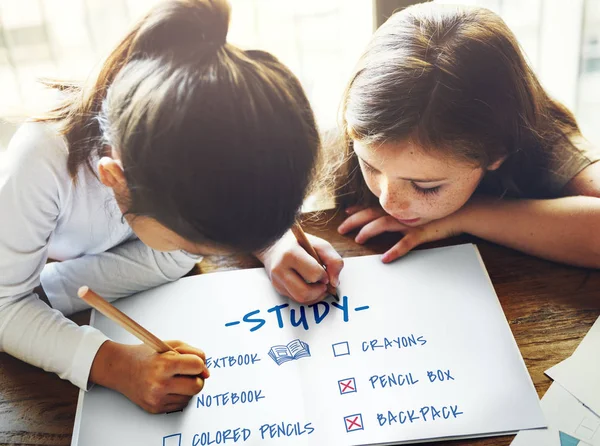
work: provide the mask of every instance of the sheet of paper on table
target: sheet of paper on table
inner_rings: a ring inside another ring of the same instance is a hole
[[[600,415],[600,318],[598,318],[571,357],[551,368],[546,371],[546,374],[556,381],[575,397],[583,403],[597,415]]]
[[[523,429],[545,426],[538,397],[477,249],[472,244],[414,252],[390,265],[383,265],[378,255],[346,259],[341,278],[341,302],[328,301],[308,306],[295,304],[275,293],[263,269],[234,271],[190,277],[119,301],[116,306],[162,339],[181,339],[206,351],[211,375],[202,391],[183,412],[151,416],[114,391],[98,386],[80,394],[72,445],[87,446],[124,445],[189,446],[226,444],[323,445],[389,444],[424,440],[499,435]],[[138,343],[135,338],[96,312],[92,323],[117,342]]]
[[[549,429],[540,429],[519,432],[510,446],[552,446],[556,445],[565,446],[583,446],[587,445],[594,446],[600,446],[600,418],[587,408],[559,384],[555,382],[550,387],[542,399],[541,404]],[[571,436],[574,440],[567,438]]]
[[[600,317],[594,324],[575,351],[572,356],[546,371],[547,375],[555,381],[550,387],[542,399],[541,404],[549,428],[520,432],[510,446],[538,445],[542,446],[558,444],[562,446],[583,446],[587,445],[600,446],[600,417],[590,408],[599,407],[600,394]]]

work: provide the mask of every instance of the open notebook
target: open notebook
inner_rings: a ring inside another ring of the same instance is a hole
[[[262,269],[225,272],[191,277],[121,300],[116,306],[163,339],[180,339],[205,350],[211,375],[202,391],[183,412],[150,416],[121,395],[99,386],[80,394],[72,444],[83,446],[127,445],[186,446],[231,444],[334,445],[384,444],[498,435],[545,425],[538,398],[477,249],[472,244],[413,252],[391,265],[382,264],[378,255],[346,259],[339,289],[343,296],[339,303],[330,300],[311,306],[298,305],[276,294]],[[96,312],[92,323],[117,342],[138,343],[135,338]]]

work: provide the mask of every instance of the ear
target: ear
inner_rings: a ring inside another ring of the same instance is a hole
[[[494,171],[498,169],[503,163],[507,158],[507,156],[503,156],[498,159],[487,167],[487,170],[490,171]]]
[[[115,195],[119,201],[126,201],[129,197],[129,191],[124,173],[124,170],[120,160],[118,160],[108,157],[102,157],[98,162],[98,172],[100,180],[104,185],[113,189]]]

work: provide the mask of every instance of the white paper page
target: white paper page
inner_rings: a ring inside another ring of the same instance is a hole
[[[546,374],[559,383],[567,390],[597,414],[600,415],[600,317],[594,324],[571,357],[547,370]]]
[[[559,431],[551,427],[547,428],[520,431],[511,443],[511,446],[562,446],[560,440]]]
[[[549,428],[548,430],[524,431],[517,435],[511,446],[531,445],[542,446],[546,444],[545,438],[552,438],[553,443],[559,441],[559,432],[563,432],[593,446],[600,446],[600,419],[559,384],[553,382],[541,401],[541,406]],[[582,442],[578,445],[584,446]]]
[[[492,434],[545,426],[539,401],[502,310],[476,250],[472,244],[410,253],[406,258],[387,266],[381,263],[379,255],[345,259],[340,288],[343,297],[338,304],[329,301],[308,307],[296,304],[276,294],[262,269],[217,273],[187,278],[118,302],[118,307],[162,339],[182,339],[205,350],[211,375],[202,391],[181,414],[149,415],[115,392],[97,386],[85,395],[75,423],[79,423],[79,446],[131,445],[188,446],[215,444],[347,445],[400,442],[438,438]],[[135,343],[135,338],[100,315],[96,315],[95,325],[116,341]],[[297,358],[278,364],[268,354],[291,343]],[[298,339],[306,345],[310,355],[298,356]]]

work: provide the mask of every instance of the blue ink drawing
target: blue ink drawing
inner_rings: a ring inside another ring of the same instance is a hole
[[[354,393],[357,392],[355,378],[347,378],[338,381],[339,390],[341,395],[350,393]]]
[[[345,426],[347,432],[351,432],[360,430],[364,430],[363,419],[362,421],[362,416],[359,412],[358,414],[349,415],[344,417]]]
[[[174,434],[163,437],[163,441],[162,446],[181,446],[182,433],[177,433],[179,434]]]
[[[348,341],[343,341],[345,342],[341,342],[334,344],[332,344],[333,353],[335,357],[350,355],[350,351]]]
[[[281,345],[272,346],[268,354],[278,365],[280,365],[288,361],[301,359],[305,357],[310,357],[310,349],[308,344],[298,339],[295,339],[287,344],[287,346]]]

